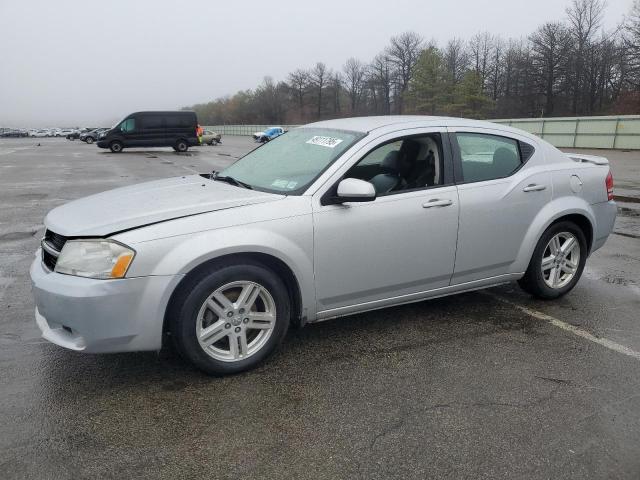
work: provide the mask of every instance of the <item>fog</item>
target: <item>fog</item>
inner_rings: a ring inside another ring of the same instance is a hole
[[[34,1],[0,0],[0,126],[28,127],[110,125],[131,111],[150,109],[174,109],[254,87],[267,75],[279,80],[298,67],[306,68],[319,61],[338,69],[352,55],[367,62],[386,46],[391,36],[410,30],[443,44],[452,37],[468,38],[481,30],[507,37],[526,36],[544,22],[561,19],[569,2],[562,0],[465,0],[443,1],[397,0],[390,2],[324,0],[320,2],[303,2],[299,0],[190,2],[151,0],[94,2],[84,0]],[[608,0],[604,25],[611,30],[618,25],[631,6],[631,0]]]

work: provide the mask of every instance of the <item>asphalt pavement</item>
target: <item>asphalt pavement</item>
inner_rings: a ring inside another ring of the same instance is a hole
[[[516,284],[342,318],[291,331],[279,351],[264,365],[250,373],[224,378],[208,378],[175,356],[150,353],[87,355],[68,351],[43,341],[35,324],[28,269],[43,231],[42,220],[47,211],[70,200],[115,187],[160,178],[222,168],[256,145],[247,138],[225,137],[221,146],[202,146],[180,155],[170,149],[130,150],[116,155],[92,145],[60,139],[0,139],[0,479],[154,478],[234,478],[367,479],[420,478],[639,479],[640,466],[640,152],[595,152],[610,158],[618,192],[625,197],[615,229],[605,246],[590,257],[582,280],[570,294],[558,301],[542,302],[522,293]]]

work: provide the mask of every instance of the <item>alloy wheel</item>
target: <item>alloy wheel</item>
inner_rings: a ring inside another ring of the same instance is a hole
[[[556,289],[563,288],[572,281],[578,269],[580,262],[580,244],[576,236],[569,232],[560,232],[553,236],[548,243],[543,253],[541,268],[544,281],[550,288]]]
[[[205,301],[198,312],[196,327],[196,333],[198,341],[203,351],[216,360],[228,362],[236,362],[245,359],[258,352],[267,342],[273,332],[276,322],[276,307],[272,296],[265,287],[257,283],[249,281],[236,281],[224,285],[215,290]]]

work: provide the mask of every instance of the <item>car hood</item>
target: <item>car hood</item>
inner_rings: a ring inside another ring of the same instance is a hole
[[[218,181],[212,181],[199,175],[190,175],[139,184],[112,190],[76,200],[56,208],[47,215],[44,222],[47,229],[64,236],[106,236],[110,234],[176,218],[259,203],[280,200],[286,196],[250,190]]]

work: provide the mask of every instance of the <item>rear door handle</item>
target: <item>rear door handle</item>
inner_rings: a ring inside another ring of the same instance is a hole
[[[541,191],[546,189],[546,185],[531,184],[523,188],[524,193],[525,192],[528,192]]]
[[[432,199],[422,205],[423,208],[442,207],[448,206],[452,205],[453,201],[449,199]]]

